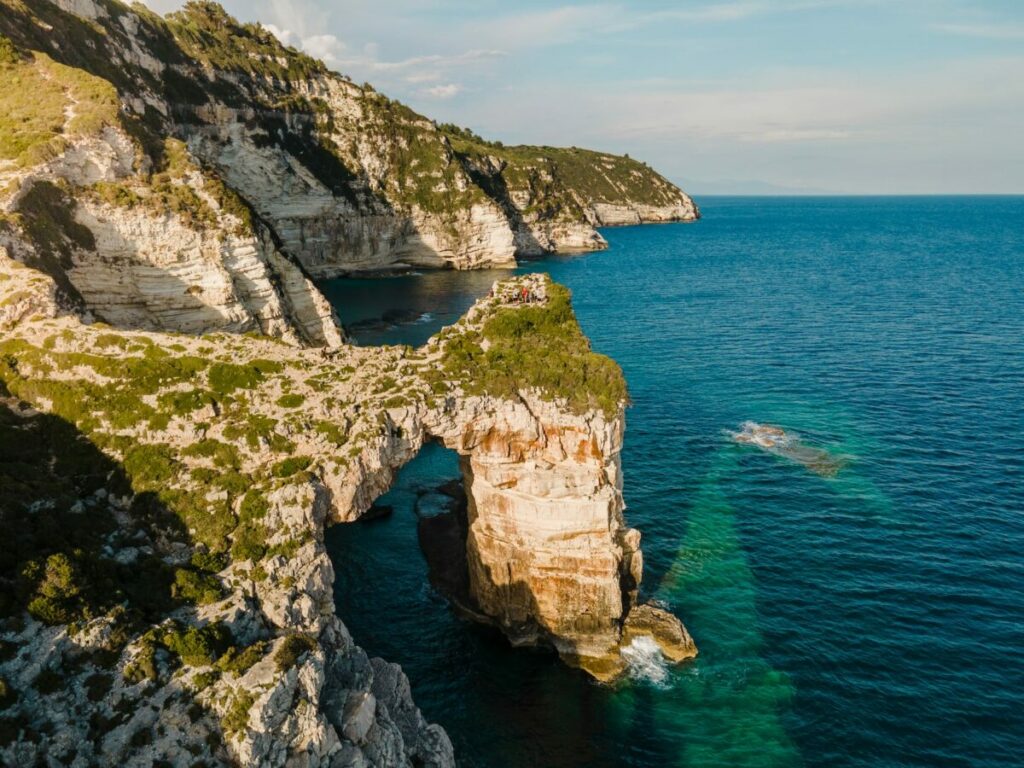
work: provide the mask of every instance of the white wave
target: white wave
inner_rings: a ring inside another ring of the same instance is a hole
[[[659,687],[668,688],[668,666],[660,649],[654,639],[648,636],[641,636],[633,639],[631,643],[621,649],[621,654],[628,666],[630,677],[636,680],[647,682]]]
[[[425,312],[418,317],[416,321],[418,323],[427,323],[433,319],[433,315],[429,312]]]

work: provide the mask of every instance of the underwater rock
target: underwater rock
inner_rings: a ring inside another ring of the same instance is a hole
[[[827,450],[807,445],[802,442],[799,436],[776,426],[747,421],[742,424],[740,432],[730,432],[731,437],[738,443],[752,445],[800,464],[818,475],[825,477],[834,477],[848,461],[847,457],[834,455]]]

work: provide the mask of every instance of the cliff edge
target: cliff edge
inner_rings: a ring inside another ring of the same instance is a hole
[[[2,560],[0,757],[13,764],[28,764],[43,754],[68,764],[98,762],[149,765],[156,760],[273,765],[453,765],[448,735],[419,715],[401,670],[358,649],[334,612],[332,565],[324,546],[325,525],[358,520],[426,441],[438,440],[460,453],[470,508],[465,546],[471,611],[518,643],[551,645],[567,661],[606,681],[624,671],[619,648],[640,634],[654,638],[670,661],[693,657],[697,651],[678,619],[658,607],[636,603],[642,567],[638,535],[623,520],[620,463],[625,387],[615,362],[591,352],[574,320],[566,290],[537,275],[498,285],[461,320],[420,349],[342,347],[330,353],[239,334],[171,335],[84,324],[58,307],[54,281],[0,254],[0,281],[7,297],[0,305],[1,526],[8,547]]]
[[[306,55],[285,46],[259,24],[240,24],[215,3],[196,0],[166,17],[112,0],[0,0],[0,35],[4,35],[4,132],[11,136],[0,145],[0,204],[7,215],[17,214],[35,182],[62,181],[79,207],[72,218],[93,236],[80,238],[71,260],[76,268],[94,251],[104,264],[160,250],[160,244],[185,238],[201,263],[203,251],[230,250],[239,264],[228,275],[281,270],[288,261],[313,278],[404,267],[470,268],[514,265],[517,256],[605,246],[596,227],[632,223],[694,220],[699,214],[691,198],[641,162],[604,153],[546,147],[506,147],[452,126],[440,126],[366,85],[359,86]],[[234,214],[248,242],[204,242],[157,214],[180,216],[184,223]],[[169,139],[179,142],[193,168],[187,181],[198,197],[180,194],[171,165],[183,153],[165,146]],[[184,268],[178,276],[186,289],[225,294],[228,288],[199,284]],[[83,295],[104,276],[71,274],[67,281]],[[260,302],[253,315],[278,313]],[[270,317],[252,317],[249,322],[265,326]]]

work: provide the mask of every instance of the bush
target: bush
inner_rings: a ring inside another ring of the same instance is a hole
[[[248,691],[240,691],[232,702],[221,722],[225,734],[231,735],[243,732],[248,726],[249,714],[256,697]]]
[[[216,602],[221,599],[223,595],[220,582],[213,576],[187,569],[178,569],[175,573],[175,580],[172,590],[172,597],[202,606]]]
[[[231,633],[226,626],[218,622],[209,624],[201,628],[192,626],[183,629],[178,624],[162,633],[161,644],[177,656],[182,664],[189,666],[204,666],[212,664],[230,647],[232,639]]]
[[[222,396],[230,394],[239,389],[252,389],[259,383],[263,375],[258,368],[251,366],[245,366],[226,363],[215,363],[209,369],[209,384],[213,392]]]
[[[57,672],[49,669],[44,669],[34,680],[33,685],[41,694],[48,695],[62,689],[65,683],[65,677]]]
[[[258,522],[248,521],[240,524],[234,531],[231,552],[232,559],[236,561],[250,560],[256,562],[262,559],[266,553],[266,530]]]
[[[282,395],[277,401],[277,405],[283,408],[295,408],[300,406],[304,403],[305,399],[303,395],[295,393]]]
[[[618,365],[608,357],[592,352],[573,314],[569,290],[549,281],[547,285],[547,303],[543,305],[498,309],[484,324],[481,334],[473,332],[457,333],[446,341],[442,361],[448,376],[459,379],[470,394],[485,394],[514,399],[522,389],[537,389],[544,397],[565,399],[574,411],[581,414],[593,408],[600,408],[611,418],[628,399],[625,380]],[[481,343],[485,339],[489,343],[485,352]]]
[[[162,489],[168,481],[175,477],[180,467],[169,444],[137,444],[130,448],[125,455],[124,467],[132,480],[132,485],[136,492]]]
[[[240,457],[237,449],[233,446],[214,439],[210,438],[202,440],[183,449],[182,454],[191,457],[200,457],[212,459],[215,466],[222,468],[239,469],[241,462]]]
[[[274,660],[279,671],[284,672],[295,666],[301,657],[315,649],[317,644],[315,640],[308,635],[298,634],[293,634],[286,637],[274,654]]]
[[[241,675],[262,659],[266,651],[266,642],[259,641],[240,650],[235,647],[230,648],[217,662],[216,667],[222,671]]]
[[[88,699],[93,702],[97,702],[103,700],[112,688],[113,682],[112,676],[106,673],[95,673],[86,678],[85,685]]]
[[[308,468],[312,462],[311,458],[306,456],[290,457],[273,465],[271,469],[273,476],[280,478],[288,478]]]
[[[156,665],[156,657],[157,643],[153,634],[148,633],[142,639],[140,648],[133,661],[126,666],[124,672],[124,677],[129,683],[136,684],[145,680],[154,681],[159,677]]]

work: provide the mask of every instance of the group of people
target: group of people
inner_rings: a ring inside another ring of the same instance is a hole
[[[511,296],[501,296],[502,299],[514,304],[522,304],[535,303],[540,301],[541,297],[535,293],[532,287],[524,285],[512,292]],[[494,292],[493,287],[488,294],[488,298],[493,298]]]

